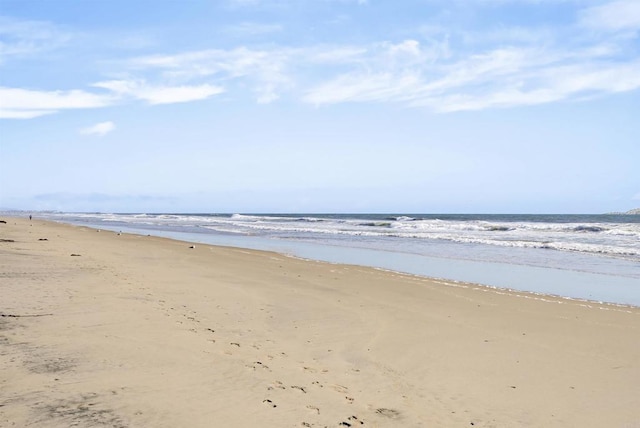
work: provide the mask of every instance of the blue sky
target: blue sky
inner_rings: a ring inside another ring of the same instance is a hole
[[[640,0],[219,0],[152,1],[0,0],[0,209],[126,212],[346,212],[595,213],[626,210],[640,206]]]

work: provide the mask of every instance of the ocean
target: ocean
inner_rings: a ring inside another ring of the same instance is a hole
[[[156,235],[193,242],[274,251],[302,258],[367,266],[417,275],[571,298],[640,306],[640,215],[518,215],[394,214],[123,214],[46,212],[36,214],[41,218],[107,230]]]

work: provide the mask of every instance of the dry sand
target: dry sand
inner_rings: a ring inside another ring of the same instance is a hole
[[[443,427],[640,427],[640,309],[495,290],[473,285],[437,281],[361,267],[298,260],[274,253],[206,246],[152,237],[113,233],[52,223],[8,218],[0,227],[0,392],[0,427]]]

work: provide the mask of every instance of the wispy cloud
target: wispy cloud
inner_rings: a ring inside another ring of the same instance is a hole
[[[37,21],[26,21],[0,16],[0,64],[12,57],[21,57],[34,55],[63,46],[71,39],[71,35],[50,23]]]
[[[554,43],[553,34],[545,30],[545,43],[539,43],[541,38],[528,33],[535,31],[518,28],[511,31],[504,29],[500,32],[509,43],[496,48],[497,41],[488,38],[479,49],[450,44],[448,36],[431,33],[426,40],[408,39],[397,42],[377,42],[360,45],[310,46],[294,48],[280,47],[257,49],[242,47],[227,50],[216,49],[132,58],[126,65],[132,73],[155,73],[161,80],[186,82],[204,80],[223,82],[233,91],[233,82],[254,88],[257,102],[271,103],[287,91],[298,96],[303,102],[319,105],[353,102],[392,102],[444,112],[533,105],[573,99],[583,99],[606,94],[640,89],[640,64],[637,58],[625,56],[625,48],[614,41],[581,40],[581,35],[565,44]]]
[[[150,104],[168,104],[188,102],[202,100],[224,92],[223,87],[206,84],[196,85],[180,85],[176,86],[158,85],[149,84],[143,80],[113,80],[95,83],[93,86],[109,90],[120,97],[131,97],[146,101]]]
[[[34,109],[28,110],[14,110],[0,109],[0,119],[30,119],[51,114],[56,113],[56,111],[50,110],[38,110]]]
[[[620,0],[583,9],[574,25],[561,30],[545,27],[539,31],[535,28],[507,28],[479,34],[448,29],[436,25],[421,29],[424,39],[365,46],[355,55],[337,59],[336,63],[342,63],[343,69],[324,80],[305,88],[302,100],[317,105],[351,102],[392,102],[444,112],[523,106],[570,100],[579,100],[640,89],[640,60],[632,47],[638,36],[629,36],[629,30],[640,28],[640,1]],[[623,37],[611,37],[604,39],[596,34],[585,34],[585,24],[609,31],[627,32]],[[449,43],[450,38],[464,43]]]
[[[434,111],[446,112],[532,105],[603,94],[630,91],[640,88],[640,60],[624,62],[606,60],[607,49],[592,49],[581,52],[567,52],[523,47],[493,50],[485,53],[463,57],[451,62],[428,63],[421,59],[429,56],[421,53],[417,45],[404,43],[406,50],[415,60],[406,59],[400,64],[392,65],[393,61],[387,61],[387,67],[365,67],[365,70],[349,71],[312,88],[304,95],[303,100],[316,105],[346,102],[399,102],[416,107],[428,107]],[[379,63],[379,58],[369,58],[369,62]],[[389,53],[397,53],[399,49],[393,48]]]
[[[594,67],[590,69],[577,66],[562,66],[548,69],[530,77],[536,81],[536,85],[508,79],[502,87],[492,87],[485,90],[474,90],[470,87],[465,92],[436,94],[415,99],[410,104],[414,106],[427,106],[437,111],[448,112],[470,110],[480,110],[490,108],[502,108],[542,104],[571,99],[588,99],[606,93],[624,92],[640,88],[640,62],[624,68],[616,67]]]
[[[110,121],[101,122],[91,126],[81,129],[79,132],[84,135],[93,135],[97,136],[102,137],[106,135],[116,129],[116,125]]]
[[[18,118],[25,119],[55,113],[61,110],[94,108],[103,107],[113,104],[114,98],[109,95],[100,95],[80,90],[62,91],[39,91],[17,88],[12,88],[0,87],[0,118]]]
[[[581,23],[586,26],[593,28],[616,31],[621,30],[631,30],[636,31],[640,30],[640,1],[636,0],[619,0],[588,8],[582,11],[581,16]]]
[[[391,103],[443,112],[524,106],[572,100],[579,100],[640,89],[640,59],[637,54],[637,44],[640,27],[640,0],[616,0],[605,3],[588,0],[576,4],[587,5],[574,11],[574,22],[561,27],[546,24],[542,27],[502,27],[484,32],[445,26],[434,21],[425,26],[407,30],[412,36],[394,40],[376,40],[368,42],[277,46],[266,44],[140,55],[107,62],[111,78],[97,81],[88,90],[50,91],[0,87],[0,117],[28,119],[68,109],[94,108],[140,100],[152,105],[190,102],[207,99],[224,92],[235,98],[248,90],[256,103],[270,103],[284,96],[315,105],[361,102]],[[0,45],[9,52],[30,51],[28,40],[44,40],[49,27],[40,23],[22,23],[7,31],[23,44]],[[242,35],[261,35],[282,31],[279,24],[246,21],[222,30]],[[508,2],[554,3],[550,0],[482,0],[475,7],[497,7]],[[283,4],[291,0],[234,0],[233,4],[242,6]],[[39,29],[36,36],[28,36],[28,28]],[[315,0],[348,2],[355,4],[357,0]],[[428,0],[434,3],[447,3],[443,0]],[[452,3],[461,7],[462,0]]]
[[[158,74],[160,80],[186,82],[205,79],[214,80],[220,82],[243,81],[251,87],[256,95],[257,102],[262,103],[270,102],[278,98],[282,90],[291,86],[291,77],[287,69],[294,61],[293,55],[296,50],[287,48],[269,49],[251,49],[243,47],[226,50],[216,49],[180,53],[173,55],[159,55],[147,56],[131,59],[127,64],[131,72]]]
[[[95,93],[82,90],[58,91],[40,91],[17,88],[0,87],[0,119],[30,119],[59,112],[63,110],[100,108],[124,103],[130,98],[142,100],[152,105],[180,103],[202,100],[224,92],[223,87],[209,84],[191,85],[169,85],[163,84],[155,85],[149,84],[142,80],[115,80],[95,83],[92,87],[107,89],[108,93]]]

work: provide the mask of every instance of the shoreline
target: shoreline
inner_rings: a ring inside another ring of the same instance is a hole
[[[580,302],[586,305],[595,305],[610,306],[614,308],[634,308],[639,309],[640,305],[586,299],[556,294],[523,290],[499,286],[425,275],[386,268],[362,264],[347,263],[336,261],[330,261],[300,256],[275,250],[267,250],[247,247],[227,245],[211,244],[201,241],[195,241],[145,233],[140,229],[131,228],[127,231],[116,232],[119,228],[100,228],[91,226],[60,222],[65,225],[93,230],[107,231],[138,236],[148,236],[195,245],[203,245],[228,249],[244,250],[254,252],[262,252],[307,262],[316,263],[324,263],[339,266],[349,266],[372,269],[382,272],[427,280],[447,286],[473,288],[487,292],[507,293],[522,298],[528,298],[549,301],[554,300],[561,305],[564,300],[575,302]]]
[[[640,309],[640,304],[622,303],[567,296],[557,294],[518,289],[500,286],[426,275],[370,265],[318,259],[300,256],[274,250],[219,244],[213,244],[202,241],[198,241],[149,233],[154,231],[127,227],[98,227],[98,225],[83,225],[55,220],[41,220],[41,221],[100,231],[106,231],[131,235],[152,237],[191,244],[204,245],[226,249],[234,249],[270,253],[302,261],[324,263],[340,266],[341,265],[368,268],[384,272],[427,280],[447,286],[456,286],[500,293],[507,293],[522,298],[547,301],[554,300],[561,305],[565,301],[583,303],[587,308],[596,305],[607,306],[618,309]]]
[[[20,425],[45,426],[92,422],[95,426],[211,426],[212,422],[232,426],[470,426],[634,426],[639,423],[640,393],[640,307],[584,301],[411,275],[358,266],[305,260],[266,251],[204,245],[151,236],[118,234],[69,224],[8,218],[0,227],[0,237],[15,242],[0,242],[2,268],[0,321],[0,422]]]
[[[570,269],[564,270],[552,267],[491,262],[430,257],[407,253],[400,256],[413,261],[398,261],[389,263],[386,259],[386,254],[378,250],[365,248],[354,248],[306,242],[292,243],[263,238],[257,242],[246,241],[246,237],[229,239],[211,235],[188,232],[166,231],[125,226],[118,226],[91,224],[76,224],[71,222],[59,221],[61,224],[126,233],[143,236],[155,236],[190,243],[271,252],[304,260],[366,267],[428,279],[456,283],[469,284],[511,292],[529,293],[536,296],[543,296],[623,307],[640,307],[640,292],[632,279],[593,273]],[[605,287],[598,281],[604,277],[608,283]],[[630,293],[623,302],[621,296],[625,291]],[[514,275],[519,279],[517,283],[512,283]],[[539,283],[546,283],[546,287],[541,287]],[[430,268],[423,269],[426,263]]]

